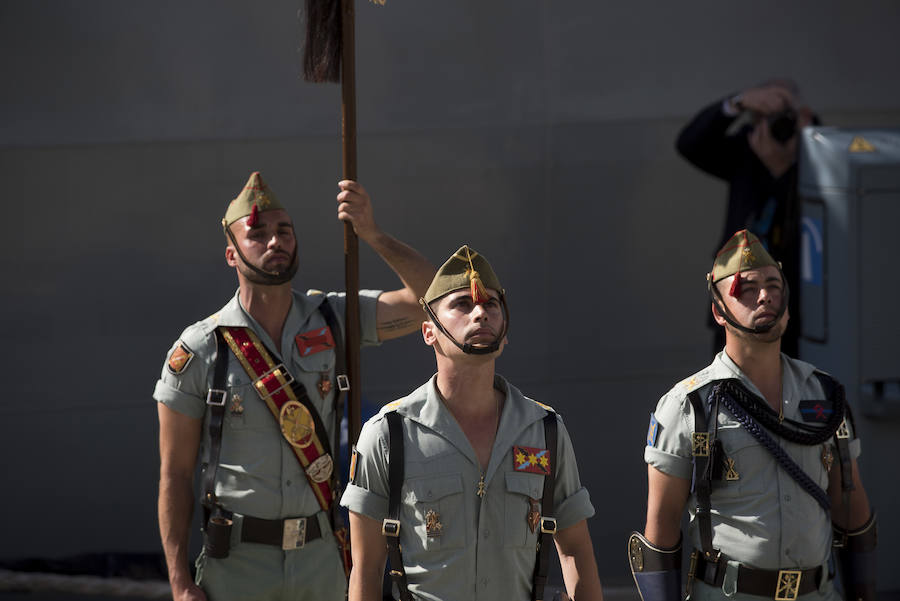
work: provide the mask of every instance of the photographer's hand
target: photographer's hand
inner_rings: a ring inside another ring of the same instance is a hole
[[[764,116],[776,113],[790,107],[795,106],[796,101],[792,93],[787,89],[781,86],[775,85],[769,85],[760,87],[750,88],[744,91],[739,95],[739,100],[740,108],[751,111]]]

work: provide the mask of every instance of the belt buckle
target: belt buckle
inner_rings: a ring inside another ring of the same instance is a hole
[[[282,550],[288,550],[303,548],[305,545],[307,519],[306,517],[285,519],[283,525],[283,531]]]
[[[350,390],[350,384],[348,376],[345,374],[339,374],[336,378],[338,386],[339,391],[345,392]]]
[[[294,382],[294,378],[287,370],[283,363],[279,363],[263,374],[253,382],[262,398],[267,400],[272,398],[276,394],[286,387],[288,387]],[[263,382],[272,376],[276,376],[279,372],[283,377],[286,382],[270,392]]]
[[[778,578],[775,595],[774,597],[775,601],[793,601],[797,599],[799,591],[799,587],[802,575],[802,570],[779,570],[778,574]]]

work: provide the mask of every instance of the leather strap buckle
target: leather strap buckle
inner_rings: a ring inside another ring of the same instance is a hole
[[[227,396],[227,391],[220,389],[214,389],[210,388],[208,392],[206,400],[206,404],[212,406],[224,406]]]
[[[348,376],[345,374],[340,374],[336,376],[338,390],[342,392],[346,392],[350,390],[350,384]]]
[[[283,363],[279,363],[261,375],[254,381],[254,385],[257,389],[260,395],[265,399],[270,399],[276,394],[286,387],[290,387],[294,380],[293,376],[288,372]],[[280,373],[285,382],[273,390],[269,390],[265,383],[269,378],[273,377],[277,378]]]
[[[399,537],[400,527],[400,521],[395,519],[385,518],[382,525],[382,533],[384,536]]]
[[[555,518],[551,517],[545,517],[541,516],[540,527],[541,533],[555,535],[557,531],[557,522]]]
[[[797,599],[799,593],[799,589],[802,573],[800,570],[779,570],[777,584],[774,599],[777,601],[793,601]]]
[[[291,518],[284,520],[282,546],[282,550],[290,550],[305,547],[306,535],[307,517]]]

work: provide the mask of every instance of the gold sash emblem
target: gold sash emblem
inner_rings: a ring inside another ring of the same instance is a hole
[[[279,422],[282,433],[288,443],[299,448],[306,448],[312,443],[312,439],[314,432],[314,424],[313,419],[309,411],[300,403],[296,401],[289,401],[283,405],[280,411]]]

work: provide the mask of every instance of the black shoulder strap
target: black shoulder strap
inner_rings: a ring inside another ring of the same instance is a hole
[[[201,501],[205,512],[204,527],[209,514],[218,504],[215,491],[216,477],[220,454],[225,410],[227,365],[229,356],[229,350],[226,342],[220,331],[216,328],[215,333],[217,344],[217,348],[212,387],[208,391],[206,402],[210,410],[210,416],[208,422],[209,445],[206,450],[203,472],[203,495]]]
[[[692,487],[697,499],[697,515],[701,546],[706,559],[715,561],[717,554],[712,545],[713,536],[711,521],[711,491],[712,487],[710,461],[711,450],[714,444],[711,440],[706,412],[703,402],[697,390],[693,390],[688,395],[694,414],[694,431],[692,435],[692,453],[694,466]]]
[[[845,523],[849,524],[850,516],[850,494],[854,487],[852,475],[852,458],[849,447],[850,440],[847,422],[853,425],[853,417],[848,403],[844,398],[842,403],[836,402],[836,396],[844,394],[844,388],[838,381],[826,374],[818,370],[814,372],[823,388],[826,398],[831,401],[832,410],[843,405],[845,413],[844,420],[835,432],[833,440],[837,451],[841,474],[841,486],[842,502],[845,509]],[[845,541],[835,539],[833,544],[839,547],[844,545]]]
[[[532,601],[542,601],[549,571],[549,552],[553,538],[557,531],[557,523],[555,518],[554,495],[556,474],[559,468],[557,457],[558,426],[556,414],[549,410],[543,419],[545,444],[549,456],[550,474],[544,475],[540,525],[533,578],[532,593],[531,597]]]
[[[386,538],[390,564],[390,577],[398,589],[401,601],[413,601],[408,589],[407,581],[400,548],[400,509],[401,493],[404,476],[404,460],[403,417],[395,411],[391,411],[385,414],[389,430],[388,503],[388,518],[383,521],[382,531]]]
[[[335,344],[335,361],[334,378],[332,382],[335,392],[333,403],[333,430],[331,446],[334,451],[334,462],[341,462],[341,423],[344,412],[344,392],[346,387],[342,385],[346,377],[346,360],[344,335],[337,317],[326,296],[320,305],[319,310],[332,334]],[[342,520],[339,510],[339,504],[334,502],[331,506],[330,517],[332,528],[336,533],[342,526]],[[334,470],[332,475],[335,494],[340,495],[341,489],[340,470]]]

